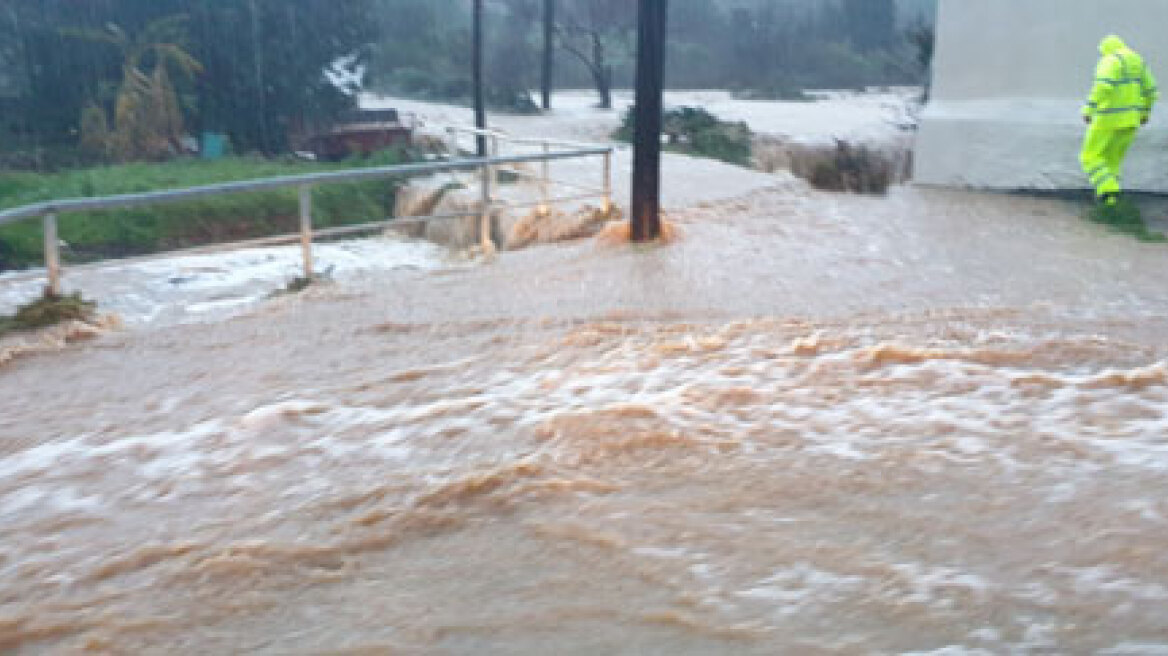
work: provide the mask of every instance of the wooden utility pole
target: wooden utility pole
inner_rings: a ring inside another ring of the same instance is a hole
[[[542,78],[542,106],[544,110],[551,110],[551,97],[553,82],[554,52],[555,18],[556,0],[544,0],[544,44]]]
[[[639,0],[637,66],[631,232],[632,242],[654,241],[661,235],[660,208],[660,190],[661,136],[663,119],[663,101],[664,67],[668,0]]]
[[[473,9],[473,41],[472,68],[475,121],[476,128],[486,130],[486,116],[483,87],[483,0],[474,0]],[[487,154],[487,138],[480,134],[477,138],[477,155],[484,158]]]

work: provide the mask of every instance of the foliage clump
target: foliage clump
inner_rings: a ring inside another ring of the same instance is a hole
[[[663,131],[668,140],[666,148],[671,151],[718,160],[741,166],[751,166],[753,134],[746,123],[722,121],[705,109],[697,107],[680,107],[667,110],[663,118]],[[635,131],[635,108],[630,108],[625,114],[622,125],[614,135],[618,140],[632,142]]]
[[[181,152],[185,130],[180,98],[173,79],[176,74],[188,81],[203,71],[203,66],[187,50],[187,16],[177,15],[151,22],[140,33],[131,35],[114,23],[102,29],[74,29],[65,31],[70,36],[115,47],[122,60],[122,77],[112,104],[112,126],[109,113],[99,102],[91,101],[82,109],[80,143],[81,149],[99,160],[112,159],[122,162],[146,160],[161,160]]]
[[[280,153],[289,149],[289,138],[300,124],[317,125],[354,107],[371,45],[378,33],[375,15],[392,13],[380,0],[297,0],[293,2],[154,0],[88,2],[5,2],[0,23],[0,60],[14,73],[16,102],[5,99],[5,151],[24,153],[12,162],[44,171],[47,165],[74,165],[84,143],[89,156],[82,162],[154,159],[189,147],[202,131],[227,135],[238,152]]]
[[[46,294],[37,300],[22,306],[11,316],[0,316],[0,336],[8,332],[30,330],[51,326],[70,321],[86,321],[92,319],[96,309],[96,303],[85,300],[79,292],[68,295]]]
[[[400,95],[427,101],[451,103],[469,106],[473,103],[473,86],[471,78],[461,73],[428,73],[418,68],[400,68],[386,75],[380,81],[379,88]],[[540,110],[528,91],[510,83],[492,82],[484,86],[484,104],[489,109],[513,114],[526,115],[539,114]]]
[[[822,190],[866,194],[884,194],[895,180],[895,165],[889,158],[878,151],[862,145],[854,145],[837,139],[835,151],[832,156],[816,165],[808,181],[815,187]]]
[[[1090,210],[1088,216],[1091,221],[1106,226],[1116,232],[1129,235],[1142,242],[1161,243],[1168,242],[1168,237],[1161,233],[1151,231],[1145,222],[1138,206],[1128,198],[1120,198],[1116,205],[1097,205]]]
[[[311,277],[299,276],[292,279],[285,287],[284,292],[288,294],[296,294],[305,291],[317,281]]]
[[[739,88],[732,91],[732,96],[738,100],[761,101],[806,102],[812,102],[816,100],[814,96],[810,95],[801,87],[785,81],[774,81],[760,86]]]

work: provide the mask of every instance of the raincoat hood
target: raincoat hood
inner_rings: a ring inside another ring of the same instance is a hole
[[[1101,54],[1106,56],[1114,54],[1119,51],[1127,49],[1127,46],[1119,36],[1111,35],[1104,38],[1101,42],[1099,48]]]

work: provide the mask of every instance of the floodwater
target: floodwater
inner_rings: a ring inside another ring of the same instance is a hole
[[[16,359],[0,368],[0,649],[17,653],[508,654],[820,654],[1168,653],[1168,347],[1163,340],[1168,312],[1168,247],[1108,234],[1064,202],[901,188],[885,199],[823,195],[794,184],[672,214],[684,237],[669,247],[645,249],[575,243],[506,254],[490,266],[395,270],[312,290],[221,322],[126,330],[54,353]]]
[[[65,291],[81,291],[86,298],[100,298],[103,311],[114,313],[129,326],[153,326],[214,320],[245,310],[283,290],[291,280],[304,275],[302,250],[297,246],[243,248],[217,252],[192,252],[65,268]],[[341,282],[372,273],[403,269],[431,270],[442,267],[450,260],[440,248],[429,243],[383,237],[314,244],[313,258],[317,274]],[[8,315],[41,293],[46,280],[43,269],[0,274],[0,314]]]

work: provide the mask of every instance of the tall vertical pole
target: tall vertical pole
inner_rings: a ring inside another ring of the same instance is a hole
[[[473,9],[473,44],[472,67],[475,120],[476,129],[486,130],[486,117],[483,88],[483,0],[474,0]],[[485,136],[480,134],[477,138],[477,155],[484,158],[487,154],[487,141]]]
[[[660,212],[660,191],[661,135],[663,119],[663,101],[664,67],[668,0],[639,0],[637,72],[635,106],[635,121],[631,237],[634,242],[653,241],[661,234]]]
[[[544,0],[544,30],[542,82],[542,109],[551,110],[551,97],[553,82],[554,51],[555,13],[555,0]]]

